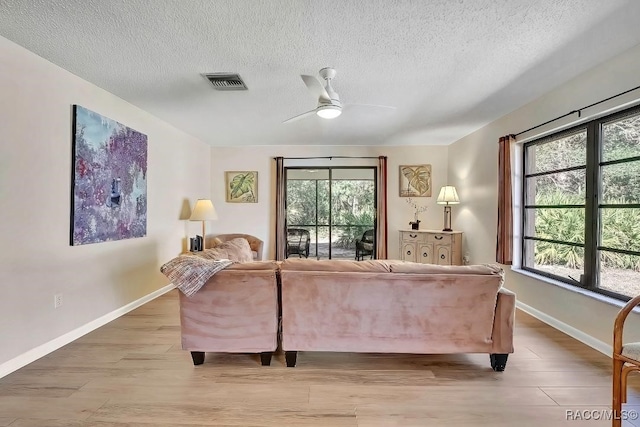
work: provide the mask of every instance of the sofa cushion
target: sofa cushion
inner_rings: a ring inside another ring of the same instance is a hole
[[[474,265],[460,266],[446,265],[424,264],[409,262],[392,262],[390,264],[391,272],[396,273],[425,274],[463,274],[486,275],[503,275],[503,269],[496,265],[487,264],[485,265]]]
[[[287,259],[281,262],[281,269],[284,271],[317,271],[340,272],[369,272],[390,273],[391,271],[388,263],[384,260],[368,260],[364,261],[346,260],[326,260],[298,259]]]
[[[279,267],[277,262],[273,261],[253,261],[251,262],[239,263],[229,266],[226,270],[243,270],[241,271],[250,270],[270,270],[277,271]]]

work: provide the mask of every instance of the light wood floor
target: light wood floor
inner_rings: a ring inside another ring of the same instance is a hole
[[[193,367],[189,353],[180,348],[177,290],[165,295],[0,380],[0,426],[24,427],[87,426],[111,427],[136,426],[294,426],[353,427],[496,426],[500,427],[611,426],[610,421],[567,420],[567,411],[608,409],[611,401],[610,359],[605,356],[518,311],[514,354],[510,356],[505,373],[496,373],[490,369],[487,355],[384,355],[341,353],[299,353],[297,368],[285,368],[283,354],[276,355],[270,367],[261,367],[258,356],[207,354],[204,365]],[[640,410],[640,383],[635,379],[626,410]],[[640,426],[639,422],[625,426]]]

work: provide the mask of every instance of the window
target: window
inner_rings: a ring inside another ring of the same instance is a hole
[[[522,267],[527,270],[601,293],[625,300],[640,293],[640,109],[636,108],[598,119],[559,133],[524,144],[523,214]]]

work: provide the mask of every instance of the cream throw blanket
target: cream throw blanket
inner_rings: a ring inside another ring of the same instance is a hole
[[[181,255],[164,264],[160,269],[162,273],[166,275],[177,288],[189,297],[196,293],[213,275],[234,263],[230,260],[226,259],[208,259],[195,255]]]
[[[253,260],[251,249],[247,240],[242,238],[237,238],[221,244],[212,249],[207,249],[201,252],[197,252],[192,254],[181,255],[173,259],[161,266],[160,271],[171,280],[179,290],[189,297],[196,293],[213,275],[234,263],[240,263],[249,262]]]

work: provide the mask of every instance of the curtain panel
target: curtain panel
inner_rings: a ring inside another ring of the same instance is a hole
[[[513,210],[512,187],[512,175],[511,152],[512,146],[515,142],[515,136],[509,135],[499,138],[498,142],[499,146],[498,159],[498,217],[496,247],[496,262],[507,265],[511,265],[513,261]]]
[[[286,256],[286,205],[285,194],[286,186],[284,164],[284,157],[275,157],[276,177],[276,197],[275,204],[276,208],[275,221],[275,232],[276,240],[275,244],[276,260],[284,260]]]
[[[381,156],[378,158],[377,177],[377,182],[378,188],[376,212],[376,228],[377,232],[376,241],[376,259],[388,259],[388,248],[387,203],[387,156]]]

